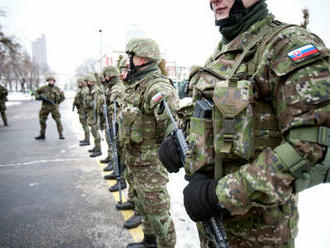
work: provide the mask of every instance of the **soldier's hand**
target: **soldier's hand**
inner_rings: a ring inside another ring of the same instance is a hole
[[[166,168],[169,173],[173,173],[173,172],[177,173],[182,166],[181,163],[181,159],[179,150],[174,138],[172,134],[171,134],[166,137],[166,138],[161,145],[159,149],[159,158],[161,162]]]
[[[188,185],[185,188],[183,192],[184,196],[184,205],[187,213],[193,221],[197,222],[198,221],[202,221],[208,219],[212,217],[221,215],[222,211],[224,210],[219,203],[216,193],[216,188],[218,179],[212,179],[204,175],[199,173],[195,173],[191,178]]]

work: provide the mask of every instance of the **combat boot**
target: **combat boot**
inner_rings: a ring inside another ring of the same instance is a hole
[[[45,135],[40,134],[40,135],[34,138],[37,140],[44,140],[45,139]]]
[[[107,180],[112,180],[116,179],[115,172],[113,171],[112,173],[104,176],[104,179]]]
[[[117,183],[109,188],[110,193],[111,192],[115,192],[119,191],[119,186],[118,181]],[[120,182],[121,190],[126,189],[127,186],[126,181],[125,179],[120,179]]]
[[[92,157],[96,157],[102,155],[102,154],[101,150],[97,150],[95,149],[93,153],[88,156]]]
[[[108,157],[99,161],[101,162],[99,163],[110,163],[112,161],[110,157]]]
[[[93,153],[96,149],[94,146],[93,148],[88,150],[88,152]]]
[[[142,217],[140,213],[136,211],[134,211],[134,215],[125,221],[123,227],[127,229],[135,228],[135,227],[139,226],[142,222]]]
[[[59,134],[59,139],[63,139],[62,140],[66,138],[61,134],[60,136]]]
[[[8,123],[9,122],[4,122],[4,126],[9,126]]]
[[[120,203],[115,204],[116,209],[119,210],[134,210],[135,206],[134,201],[127,201],[125,202],[120,204]]]
[[[103,171],[108,172],[108,171],[112,171],[114,168],[113,167],[113,163],[112,162],[110,163],[104,168],[103,167]]]
[[[79,142],[81,143],[78,145],[82,146],[86,146],[91,144],[90,143],[89,140],[84,140]]]
[[[128,244],[127,248],[157,248],[157,239],[155,235],[144,235],[144,239],[141,242],[133,243]]]

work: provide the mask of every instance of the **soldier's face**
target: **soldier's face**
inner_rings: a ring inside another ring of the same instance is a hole
[[[232,7],[235,1],[236,0],[210,0],[214,14],[217,20],[219,20],[224,19],[229,17],[231,7]],[[242,2],[245,8],[249,8],[250,7],[260,0],[242,0]]]
[[[48,85],[53,86],[55,82],[54,80],[48,80],[47,83],[48,81]]]
[[[121,71],[121,75],[120,76],[122,80],[128,79],[127,78],[128,68],[123,68],[119,71]]]
[[[210,0],[211,6],[212,4],[212,9],[214,13],[216,19],[219,20],[224,19],[229,17],[230,10],[233,5],[235,0]]]

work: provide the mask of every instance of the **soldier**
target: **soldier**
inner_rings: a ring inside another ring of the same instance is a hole
[[[94,138],[94,146],[92,149],[88,150],[91,154],[90,153],[90,157],[94,157],[102,155],[101,148],[101,140],[99,130],[99,115],[98,111],[101,104],[102,98],[102,91],[97,86],[95,77],[92,75],[87,75],[84,79],[87,84],[88,89],[84,99],[84,105],[86,109],[87,113],[87,122],[91,129],[91,132]]]
[[[42,101],[42,106],[39,112],[40,134],[39,136],[35,137],[35,139],[40,140],[45,139],[46,123],[49,113],[51,113],[52,117],[56,123],[59,136],[59,139],[66,139],[63,135],[63,129],[61,121],[61,116],[59,110],[59,106],[65,99],[64,92],[58,87],[54,85],[56,81],[54,76],[49,76],[45,79],[48,84],[39,88],[35,91],[35,95],[36,99]]]
[[[135,205],[143,217],[143,223],[144,239],[139,243],[132,243],[126,246],[130,248],[139,247],[174,247],[176,242],[175,228],[169,212],[170,205],[170,201],[166,186],[168,179],[168,174],[158,159],[157,152],[161,142],[170,130],[170,121],[168,116],[165,112],[158,114],[161,100],[166,99],[172,109],[176,110],[178,103],[178,96],[170,80],[160,73],[157,63],[160,59],[160,54],[158,46],[155,41],[148,39],[131,39],[126,46],[126,52],[129,57],[129,72],[127,76],[127,86],[125,92],[126,95],[123,101],[122,123],[123,133],[123,140],[125,152],[125,161],[129,168],[137,197],[135,199]]]
[[[329,139],[330,135],[330,103],[329,51],[317,36],[298,26],[285,24],[276,20],[269,12],[265,0],[210,0],[210,4],[223,37],[213,54],[202,69],[198,70],[192,80],[195,111],[206,105],[203,116],[196,111],[190,121],[189,151],[186,158],[185,169],[188,174],[192,174],[192,178],[184,190],[184,205],[191,219],[197,222],[201,241],[201,247],[215,247],[214,242],[207,235],[200,222],[208,219],[213,216],[223,216],[230,247],[294,247],[294,239],[297,234],[298,212],[297,206],[298,192],[317,184],[330,181]],[[172,170],[178,163],[168,164],[167,169]]]
[[[114,86],[118,84],[122,84],[119,78],[119,71],[117,67],[113,66],[108,66],[103,69],[102,74],[102,78],[101,83],[102,81],[104,94],[106,100],[106,104],[108,108],[108,120],[110,121],[112,120],[112,116],[109,110],[110,109],[112,109],[113,101],[112,102],[110,98],[111,96],[111,92]],[[108,141],[108,137],[109,136],[105,135],[107,144],[108,146],[108,153],[106,158],[102,160],[99,161],[102,163],[108,163],[112,162],[111,153],[111,144],[109,139]],[[102,111],[100,111],[100,112],[102,116]],[[102,121],[104,122],[104,120],[102,117]]]
[[[134,198],[138,196],[134,196],[134,188],[131,178],[131,174],[127,165],[122,167],[124,167],[123,175],[129,185],[128,192],[128,199],[125,203],[117,204],[114,206],[119,210],[134,210],[134,215],[127,219],[124,224],[124,228],[130,229],[136,227],[142,223],[142,216],[136,208],[134,202]],[[127,59],[122,59],[119,66],[120,72],[120,79],[124,82],[113,87],[113,91],[111,93],[111,98],[116,99],[120,106],[122,106],[123,99],[125,98],[125,87],[127,79],[127,74],[128,70],[127,63]],[[122,138],[121,128],[119,128],[119,135],[118,150],[120,158],[124,166],[124,157],[125,153],[123,145]],[[104,176],[105,179],[114,179],[116,178],[114,173]],[[119,125],[122,125],[122,116],[120,113],[118,116],[119,121]]]
[[[78,87],[79,89],[74,99],[73,106],[73,111],[76,106],[78,113],[80,122],[84,131],[84,140],[80,140],[80,146],[83,146],[90,145],[90,139],[89,141],[90,133],[89,128],[87,122],[87,112],[85,108],[84,107],[84,97],[87,93],[86,83],[83,78],[79,78],[78,80],[77,78]]]
[[[8,123],[6,115],[6,107],[5,103],[8,99],[7,100],[8,91],[4,86],[0,85],[0,111],[1,115],[4,125],[4,126],[8,126]]]

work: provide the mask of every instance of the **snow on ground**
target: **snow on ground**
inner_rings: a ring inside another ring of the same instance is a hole
[[[32,100],[35,98],[31,97],[30,93],[25,93],[25,94],[21,92],[9,92],[7,98],[8,98],[8,102],[7,100],[6,105],[7,107],[16,105],[20,104],[24,101]]]

